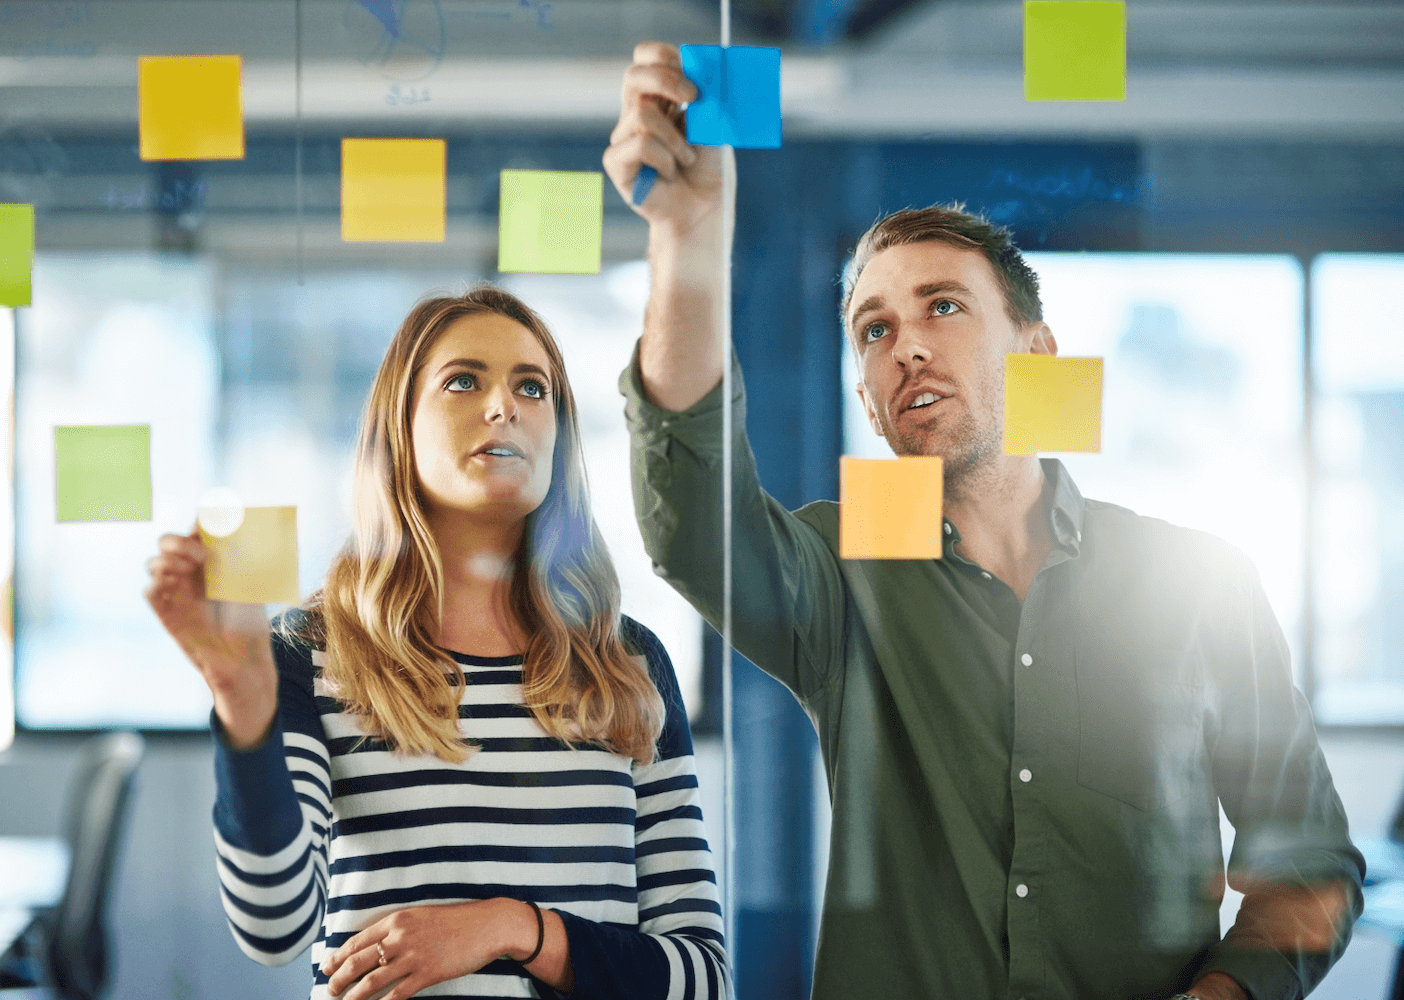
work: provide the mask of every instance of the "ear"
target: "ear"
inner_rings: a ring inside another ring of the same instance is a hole
[[[1030,348],[1030,353],[1039,354],[1045,354],[1056,357],[1058,353],[1057,341],[1050,328],[1046,323],[1040,321],[1034,325],[1033,335]]]
[[[879,437],[885,437],[884,433],[873,406],[867,395],[865,384],[860,380],[856,389],[872,428]]]

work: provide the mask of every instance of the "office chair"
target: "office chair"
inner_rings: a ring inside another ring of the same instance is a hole
[[[87,741],[80,750],[67,801],[65,835],[70,851],[70,869],[63,894],[55,908],[39,913],[0,971],[5,986],[43,986],[59,1000],[98,1000],[106,990],[108,977],[108,941],[106,913],[133,781],[145,745],[139,735],[131,732],[115,732]]]

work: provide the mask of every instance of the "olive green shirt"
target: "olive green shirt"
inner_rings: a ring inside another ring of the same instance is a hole
[[[824,500],[790,513],[761,489],[745,433],[745,390],[737,367],[734,382],[734,639],[737,650],[792,690],[816,725],[833,805],[831,853],[814,979],[814,998],[914,997],[958,1000],[1162,1000],[1212,969],[1229,973],[1257,1000],[1289,1000],[1310,991],[1340,953],[1359,910],[1364,863],[1355,849],[1304,699],[1292,684],[1288,647],[1249,560],[1219,539],[1082,497],[1059,461],[1043,460],[1055,544],[1022,605],[1007,585],[957,553],[960,535],[947,520],[941,560],[873,561],[838,558],[839,505]],[[641,532],[656,569],[718,629],[721,622],[721,388],[682,414],[648,403],[638,382],[637,355],[620,379],[631,434],[634,499]],[[1227,877],[1230,885],[1346,883],[1352,904],[1329,954],[1221,943],[1219,913],[1224,877],[1219,804],[1237,831]]]

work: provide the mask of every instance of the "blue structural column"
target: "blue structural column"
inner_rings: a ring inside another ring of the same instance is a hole
[[[817,498],[837,498],[837,461],[841,445],[840,378],[837,327],[832,306],[837,271],[832,211],[807,212],[794,198],[797,190],[815,198],[813,178],[805,178],[809,158],[794,149],[739,154],[738,216],[733,261],[733,338],[747,384],[749,436],[765,489],[791,510]],[[810,720],[789,692],[737,654],[734,661],[735,732],[734,743],[737,920],[739,940],[734,943],[737,997],[743,1000],[800,1000],[809,996],[817,920],[815,817],[817,740]]]

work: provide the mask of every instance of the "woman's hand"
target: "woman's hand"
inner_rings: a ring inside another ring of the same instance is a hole
[[[520,961],[531,956],[538,934],[535,914],[529,905],[506,897],[458,904],[419,906],[393,912],[352,937],[324,958],[320,971],[329,976],[329,994],[339,996],[345,991],[345,1000],[367,1000],[393,984],[382,1000],[405,1000],[432,985],[475,973],[494,960],[505,957]],[[543,910],[546,931],[542,951],[528,968],[536,977],[558,988],[570,989],[569,964],[563,924],[555,913]]]
[[[272,655],[268,622],[261,606],[206,600],[203,568],[208,553],[195,531],[187,536],[164,534],[159,541],[160,554],[146,564],[152,580],[144,594],[162,624],[197,668],[213,694],[215,709],[230,743],[237,748],[253,747],[265,737],[276,715],[278,678]]]
[[[604,168],[626,202],[650,223],[669,226],[683,236],[705,218],[717,216],[721,203],[721,149],[714,147],[692,147],[682,130],[683,114],[676,109],[697,98],[696,87],[683,75],[678,47],[660,42],[643,42],[634,49],[634,61],[624,76],[621,114],[603,158]],[[660,177],[641,207],[632,204],[632,188],[639,171],[645,164],[655,169]]]

